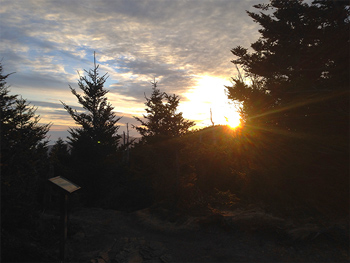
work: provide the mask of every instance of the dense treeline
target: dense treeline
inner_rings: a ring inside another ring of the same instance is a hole
[[[41,212],[56,209],[55,196],[51,196],[47,179],[53,176],[63,176],[83,187],[73,199],[73,206],[91,206],[131,211],[155,205],[159,205],[180,213],[202,213],[213,208],[220,209],[255,204],[286,216],[311,215],[326,218],[347,217],[349,204],[349,5],[344,1],[333,1],[321,0],[308,4],[295,0],[286,1],[275,0],[266,5],[256,5],[261,13],[247,12],[260,26],[261,39],[251,45],[252,51],[240,46],[231,49],[235,58],[232,62],[244,72],[233,79],[232,86],[226,87],[229,100],[242,102],[241,114],[243,121],[240,128],[233,130],[225,126],[214,126],[194,131],[189,130],[195,123],[184,119],[178,111],[179,97],[161,92],[154,80],[151,96],[146,98],[144,118],[134,117],[141,125],[134,127],[141,135],[141,141],[123,144],[118,133],[120,119],[114,114],[112,105],[107,100],[107,91],[104,86],[108,74],[100,76],[98,64],[79,78],[78,85],[83,94],[70,87],[72,93],[86,112],[77,112],[63,102],[63,106],[79,127],[71,130],[67,142],[59,138],[49,153],[45,138],[51,124],[41,125],[33,107],[17,95],[11,95],[6,82],[10,74],[5,74],[0,64],[1,150],[1,233],[3,258],[7,260],[22,261],[13,255],[34,255],[25,261],[48,261],[56,259],[41,251],[33,252],[33,240],[44,247],[55,243],[51,236],[53,230],[39,220]]]

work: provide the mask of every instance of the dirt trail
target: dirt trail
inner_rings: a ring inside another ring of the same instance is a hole
[[[292,223],[256,210],[231,212],[200,217],[184,217],[178,216],[168,217],[171,222],[163,217],[146,210],[130,213],[111,210],[95,209],[83,209],[73,213],[70,217],[70,222],[76,229],[73,234],[69,236],[67,244],[67,262],[118,263],[125,262],[278,262],[349,262],[348,239],[344,238],[344,232],[337,236],[325,235],[323,230],[314,226],[294,227]]]

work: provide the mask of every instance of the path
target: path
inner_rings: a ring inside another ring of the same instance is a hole
[[[72,214],[69,221],[78,227],[76,233],[69,237],[67,244],[68,254],[67,262],[116,263],[135,262],[257,262],[349,262],[348,244],[342,235],[333,238],[329,235],[324,235],[319,228],[312,226],[293,228],[284,220],[262,213],[257,212],[228,214],[226,216],[216,215],[199,218],[191,217],[175,217],[172,223],[162,220],[145,210],[131,213],[99,209],[83,209]]]

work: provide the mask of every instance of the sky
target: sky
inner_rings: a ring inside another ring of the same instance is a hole
[[[247,15],[246,11],[256,11],[253,5],[267,2],[267,0],[142,0],[16,0],[0,0],[0,58],[5,73],[16,72],[7,79],[12,94],[18,94],[37,107],[37,113],[41,118],[41,123],[52,123],[48,138],[52,143],[60,137],[65,140],[69,134],[67,130],[77,126],[63,107],[60,100],[81,112],[83,111],[75,96],[70,92],[69,85],[80,93],[78,86],[79,74],[83,75],[85,70],[93,68],[94,50],[101,75],[108,73],[108,78],[105,84],[108,100],[114,108],[115,114],[120,117],[118,133],[123,134],[128,123],[130,136],[139,136],[132,125],[140,125],[132,116],[141,117],[145,112],[145,96],[150,97],[152,90],[151,81],[156,80],[159,89],[170,95],[175,93],[180,99],[179,112],[183,112],[183,117],[196,123],[195,128],[201,128],[211,125],[210,110],[214,124],[225,124],[226,118],[236,114],[235,106],[231,105],[225,94],[225,85],[230,85],[231,77],[237,76],[236,68],[231,61],[235,58],[230,50],[239,45],[247,48],[259,38],[259,26]]]

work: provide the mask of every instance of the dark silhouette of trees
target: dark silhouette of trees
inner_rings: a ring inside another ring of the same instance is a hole
[[[36,108],[30,105],[26,100],[15,95],[10,95],[9,86],[6,85],[6,79],[10,74],[4,75],[2,65],[0,65],[0,108],[1,122],[0,126],[1,142],[1,183],[3,200],[16,202],[19,201],[26,203],[36,203],[35,196],[38,182],[43,171],[43,167],[46,157],[46,146],[47,142],[43,142],[51,124],[40,124],[40,118],[36,113]]]
[[[74,88],[70,87],[72,93],[78,100],[78,101],[87,112],[79,113],[71,107],[62,102],[62,103],[69,114],[80,127],[70,129],[69,143],[71,146],[71,152],[74,164],[77,169],[75,179],[78,184],[84,186],[85,190],[81,190],[87,194],[86,201],[91,204],[99,198],[103,192],[103,181],[109,176],[113,169],[111,168],[117,160],[116,156],[118,149],[118,143],[121,136],[117,134],[119,127],[117,123],[120,119],[114,114],[112,105],[108,101],[106,95],[109,92],[104,87],[107,77],[107,73],[101,77],[98,72],[99,67],[94,60],[94,68],[86,72],[88,76],[80,76],[78,83],[79,88],[84,92],[81,96]]]
[[[232,62],[242,67],[246,75],[253,80],[253,84],[247,85],[238,78],[234,79],[234,85],[228,89],[230,99],[242,101],[246,115],[251,119],[255,126],[266,126],[291,131],[304,132],[321,130],[329,130],[333,132],[347,132],[346,120],[349,103],[348,98],[349,76],[349,54],[350,50],[349,41],[349,5],[347,1],[314,1],[311,5],[295,0],[288,1],[274,0],[267,4],[262,4],[254,6],[262,13],[247,12],[250,17],[263,28],[259,30],[261,37],[251,45],[253,52],[248,52],[248,49],[240,46],[233,48],[232,52],[237,58]]]
[[[140,126],[134,128],[141,134],[143,141],[149,143],[161,140],[170,138],[179,137],[187,133],[191,127],[195,125],[194,121],[185,120],[183,117],[181,111],[179,114],[177,111],[180,99],[175,94],[169,95],[157,89],[157,82],[153,81],[155,82],[151,82],[153,86],[152,90],[152,94],[149,99],[145,95],[146,101],[145,105],[147,106],[146,110],[146,114],[143,115],[145,121],[138,117],[133,117],[142,124]]]
[[[105,157],[110,154],[114,154],[117,150],[118,144],[120,137],[117,133],[119,126],[115,124],[121,119],[115,116],[112,105],[107,101],[106,93],[107,94],[109,90],[104,89],[104,84],[108,78],[107,73],[101,77],[98,72],[99,67],[94,60],[94,69],[86,70],[87,76],[80,76],[78,83],[79,88],[83,91],[84,95],[79,95],[74,88],[70,87],[72,93],[87,112],[88,113],[79,113],[71,107],[62,102],[64,107],[80,128],[71,128],[69,131],[70,135],[69,140],[72,147],[72,153],[79,152],[79,154],[91,154],[95,157],[97,153],[101,153]]]
[[[54,145],[53,145],[51,150],[49,154],[50,160],[52,167],[50,168],[54,170],[52,171],[55,176],[60,176],[67,177],[67,173],[68,175],[70,172],[70,168],[69,170],[71,157],[68,147],[68,144],[64,142],[61,138],[58,138],[58,139]]]
[[[297,200],[300,205],[307,200],[309,207],[343,213],[348,205],[349,114],[349,83],[350,79],[349,44],[350,9],[348,1],[330,1],[326,0],[314,1],[310,4],[295,0],[286,1],[273,0],[268,4],[260,4],[255,6],[261,13],[248,12],[249,17],[261,25],[259,40],[251,45],[252,51],[240,46],[233,48],[232,52],[235,58],[232,62],[243,69],[246,77],[252,81],[248,84],[241,76],[233,79],[233,85],[227,88],[229,99],[242,102],[242,112],[246,125],[245,134],[250,136],[251,146],[247,145],[245,151],[250,152],[249,162],[252,169],[247,173],[253,179],[266,178],[259,183],[259,189],[265,189],[264,200],[280,200],[281,204]]]
[[[160,91],[157,87],[157,82],[153,81],[152,94],[150,98],[146,98],[146,114],[143,115],[144,119],[133,117],[142,124],[135,129],[142,135],[141,143],[134,148],[131,153],[132,158],[131,163],[134,168],[134,172],[147,183],[143,184],[152,189],[152,194],[154,202],[168,202],[174,205],[179,200],[180,168],[180,152],[184,146],[180,141],[182,137],[189,132],[189,128],[193,126],[194,122],[184,119],[181,113],[177,113],[180,98],[174,94],[170,95]]]
[[[7,78],[10,74],[3,74],[3,69],[0,63],[0,130],[1,162],[0,166],[1,172],[1,241],[2,260],[14,260],[7,257],[14,249],[18,253],[16,246],[23,247],[27,241],[24,234],[29,229],[34,229],[42,199],[41,196],[43,189],[41,188],[47,179],[45,174],[48,170],[47,143],[44,139],[50,127],[50,124],[40,124],[40,118],[36,113],[36,108],[32,106],[24,99],[16,95],[10,95],[9,87],[6,83]]]

